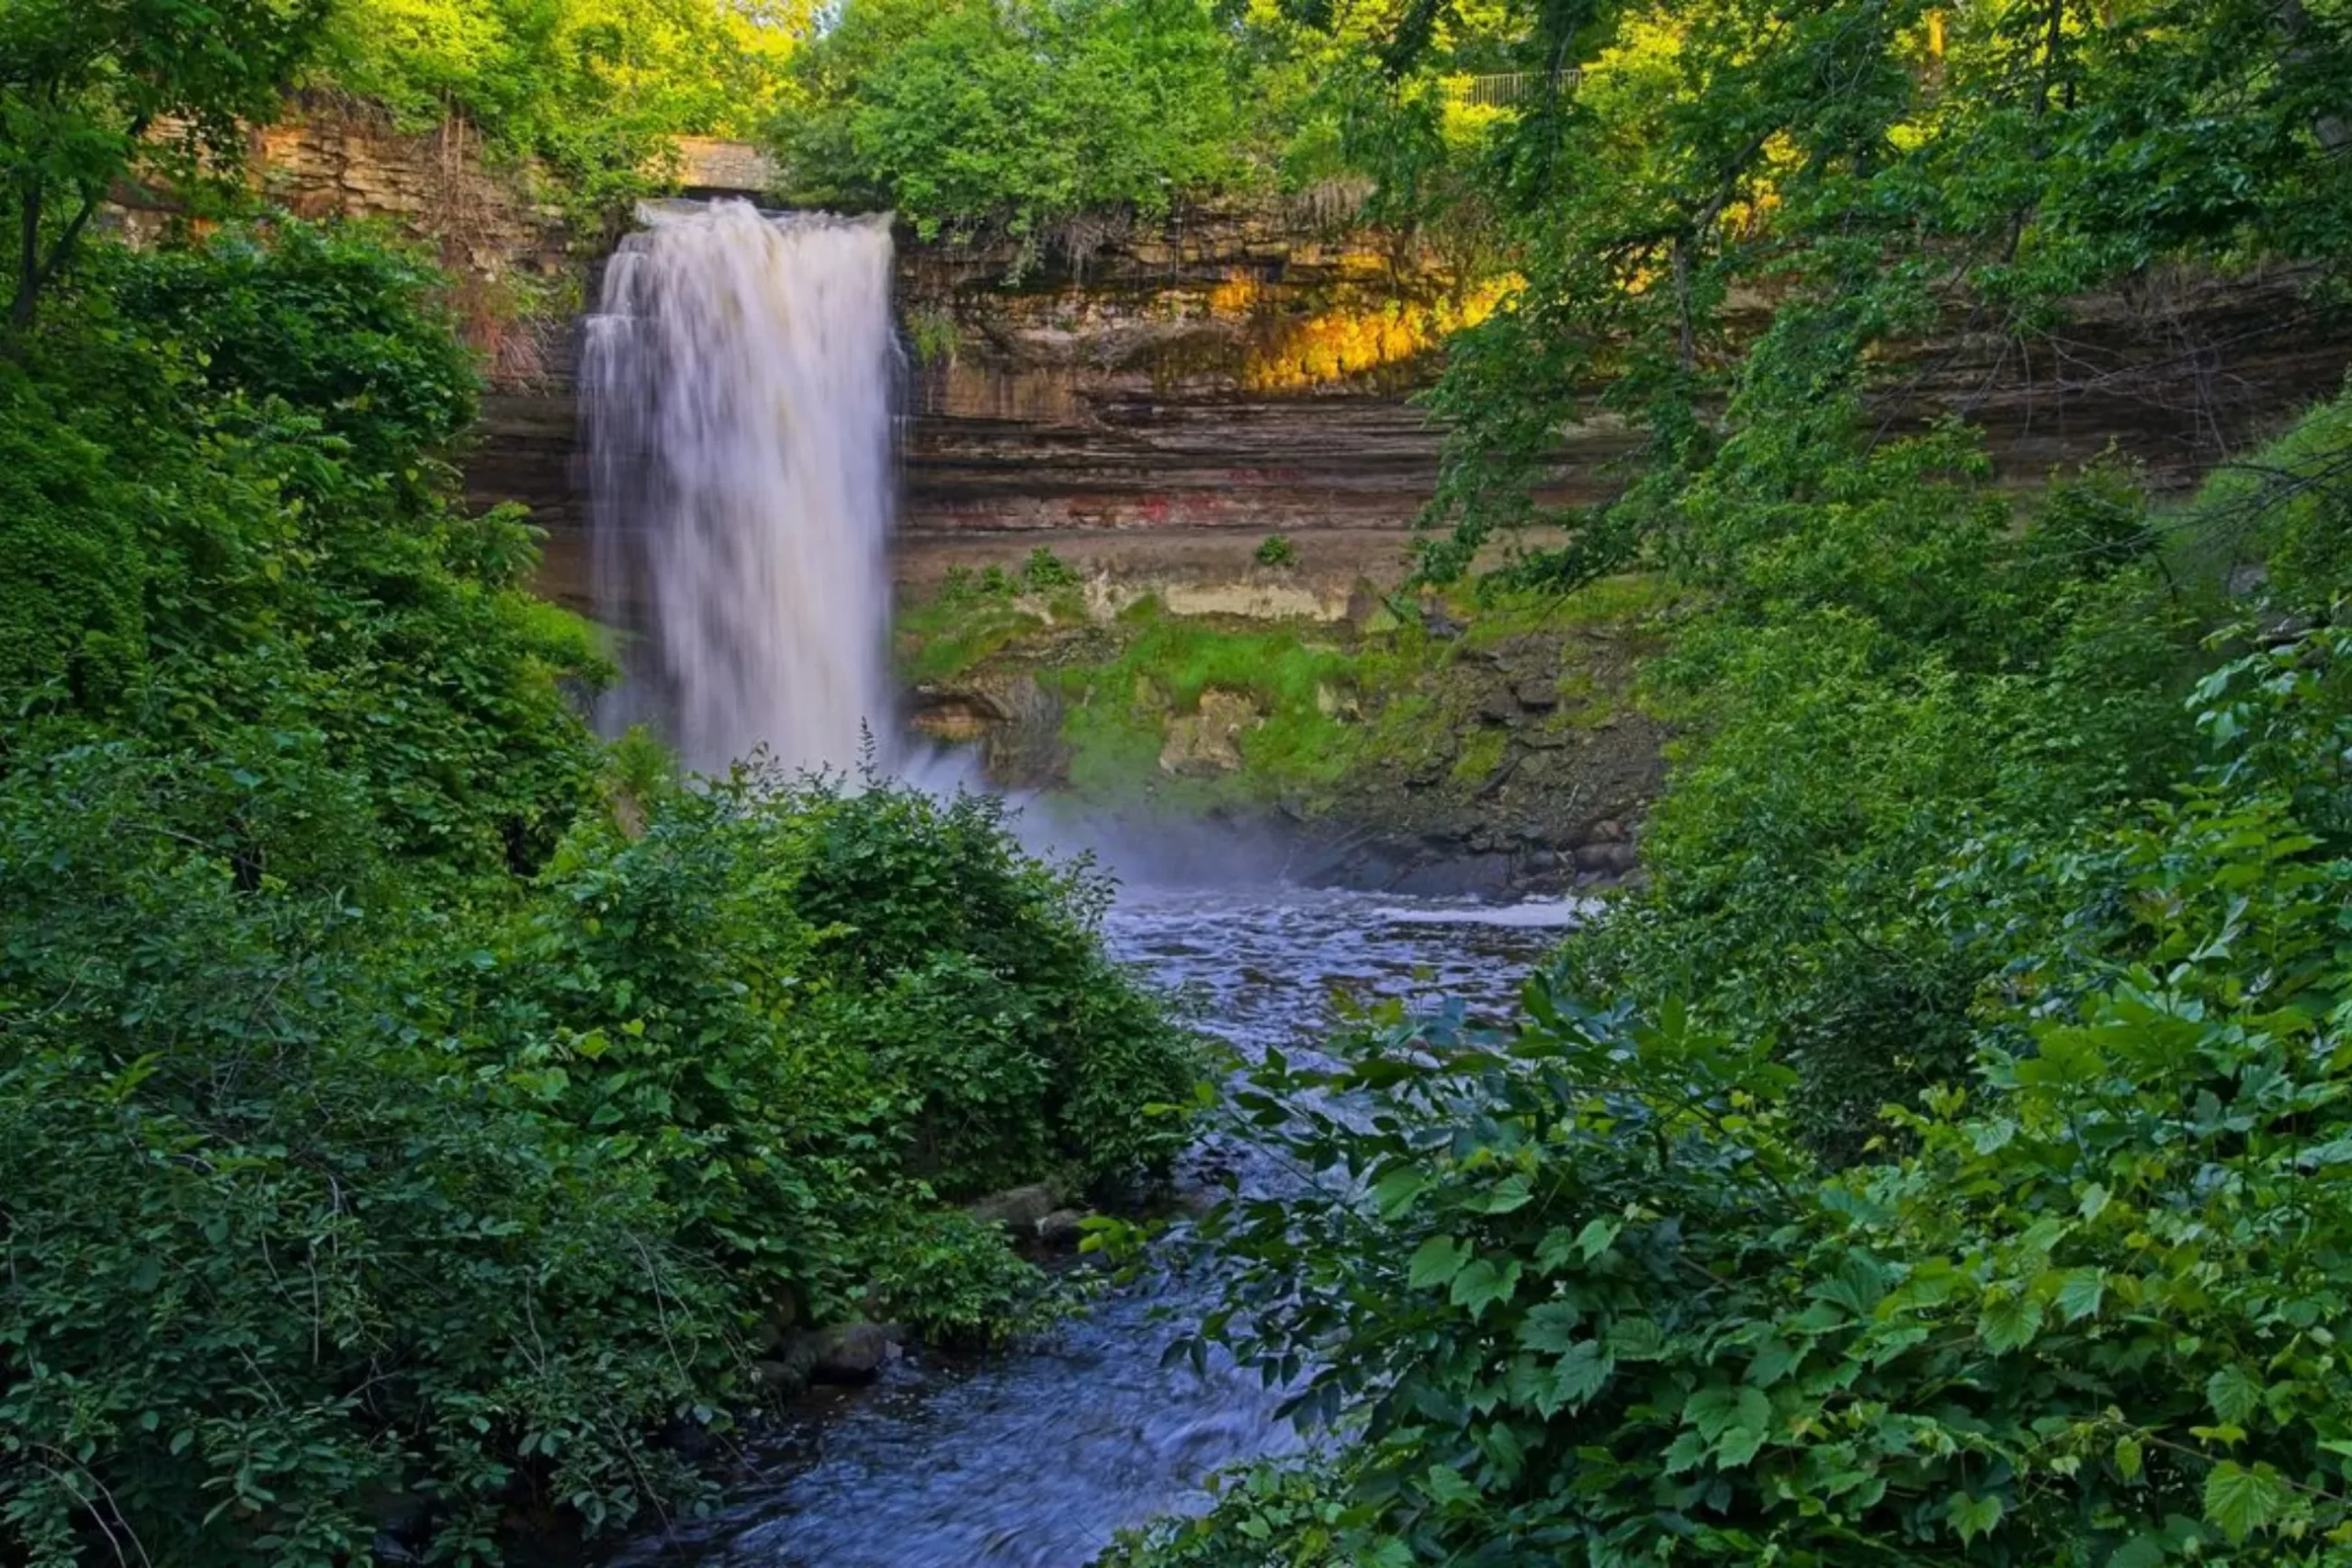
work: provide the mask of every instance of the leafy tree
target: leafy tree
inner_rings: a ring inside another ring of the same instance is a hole
[[[329,0],[14,0],[0,16],[0,155],[17,219],[11,327],[20,333],[32,321],[40,295],[68,265],[92,220],[118,180],[139,171],[157,171],[187,188],[200,178],[235,177],[243,169],[244,125],[272,117],[280,94],[317,47]]]
[[[786,65],[810,25],[810,6],[755,0],[386,0],[339,11],[318,73],[334,88],[382,105],[404,128],[433,129],[453,118],[479,132],[493,153],[535,160],[554,175],[554,196],[583,218],[599,220],[655,186],[669,138],[684,134],[753,135],[763,130],[780,102]]]
[[[1210,190],[1237,175],[1238,58],[1209,8],[1194,0],[1082,0],[1069,5],[910,4],[906,0],[860,0],[795,63],[806,107],[781,122],[785,161],[809,199],[892,204],[927,235],[993,228],[1042,243],[1050,230],[1107,209],[1161,215],[1177,197]]]

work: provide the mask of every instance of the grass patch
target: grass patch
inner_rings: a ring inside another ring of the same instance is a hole
[[[1449,594],[1445,613],[1466,628],[1458,637],[1432,637],[1417,620],[1361,629],[1316,622],[1273,623],[1171,615],[1155,597],[1130,604],[1099,631],[1115,646],[1110,656],[1067,663],[1069,648],[1038,649],[1034,675],[1062,697],[1071,791],[1098,800],[1146,793],[1165,804],[1195,807],[1283,796],[1314,807],[1368,768],[1414,773],[1443,768],[1456,786],[1476,787],[1499,766],[1509,743],[1505,732],[1481,725],[1473,710],[1478,682],[1455,676],[1458,662],[1513,638],[1632,623],[1665,606],[1668,597],[1660,579],[1631,576],[1601,581],[1568,596]],[[968,586],[908,613],[900,626],[901,667],[910,681],[949,678],[1001,655],[1021,660],[1023,638],[1082,614],[1082,608]],[[1244,766],[1225,777],[1175,778],[1159,770],[1170,716],[1194,713],[1209,690],[1246,694],[1263,719],[1237,738]],[[1590,669],[1571,669],[1560,676],[1562,707],[1546,727],[1591,727],[1613,709]]]
[[[1007,597],[990,597],[956,601],[937,600],[900,615],[895,638],[901,677],[910,683],[941,681],[967,671],[1047,624],[1045,618]]]
[[[1464,739],[1450,772],[1453,782],[1464,787],[1472,787],[1485,782],[1502,762],[1508,750],[1508,735],[1504,730],[1495,728],[1482,728]]]

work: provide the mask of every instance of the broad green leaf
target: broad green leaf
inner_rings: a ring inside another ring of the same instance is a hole
[[[1657,1360],[1664,1352],[1666,1338],[1663,1329],[1655,1320],[1645,1316],[1621,1318],[1609,1325],[1604,1337],[1609,1350],[1618,1359],[1623,1361]]]
[[[2233,1460],[2218,1462],[2207,1478],[2203,1499],[2205,1517],[2234,1544],[2268,1527],[2282,1517],[2290,1501],[2289,1493],[2275,1469],[2265,1462],[2247,1469]]]
[[[2263,1393],[2263,1384],[2238,1363],[2230,1363],[2214,1371],[2205,1382],[2204,1392],[2209,1404],[2223,1424],[2235,1426],[2242,1423],[2260,1406]]]
[[[1946,1511],[1947,1519],[1964,1543],[1989,1533],[1998,1526],[2005,1514],[2005,1501],[1998,1495],[1972,1496],[1964,1493],[1955,1493],[1948,1502]]]
[[[1574,1331],[1582,1319],[1582,1314],[1571,1303],[1554,1301],[1540,1303],[1528,1311],[1519,1325],[1517,1337],[1520,1344],[1531,1349],[1558,1354],[1566,1352],[1576,1342]]]
[[[1766,1441],[1768,1435],[1765,1431],[1742,1427],[1733,1428],[1725,1433],[1716,1445],[1714,1455],[1718,1463],[1725,1469],[1742,1468],[1751,1461]]]
[[[1373,1196],[1377,1209],[1384,1219],[1394,1220],[1400,1218],[1411,1209],[1414,1201],[1428,1184],[1428,1178],[1421,1172],[1408,1167],[1392,1171],[1373,1188]]]
[[[1476,1503],[1479,1494],[1454,1467],[1442,1464],[1430,1466],[1426,1475],[1426,1483],[1429,1494],[1442,1503],[1456,1505],[1469,1505]]]
[[[1555,1368],[1553,1393],[1555,1397],[1554,1407],[1579,1408],[1606,1385],[1613,1371],[1613,1360],[1596,1342],[1587,1341],[1575,1345]],[[1547,1419],[1554,1410],[1544,1410]]]
[[[1545,1273],[1555,1273],[1576,1254],[1577,1236],[1565,1227],[1555,1226],[1546,1231],[1536,1249],[1534,1260],[1539,1270]]]
[[[1453,1279],[1449,1295],[1454,1304],[1467,1308],[1475,1318],[1482,1318],[1488,1307],[1500,1301],[1508,1300],[1514,1292],[1522,1266],[1514,1258],[1498,1265],[1484,1258],[1466,1264]]]
[[[2066,1323],[2073,1324],[2096,1315],[2100,1308],[2105,1290],[2104,1271],[2095,1268],[2078,1268],[2068,1271],[2055,1296],[2055,1304]]]
[[[2043,1320],[2041,1303],[2024,1295],[2007,1292],[1988,1297],[1980,1314],[1978,1333],[1987,1348],[2000,1355],[2022,1348],[2036,1337]]]
[[[1468,1258],[1468,1252],[1451,1237],[1436,1236],[1424,1241],[1413,1253],[1408,1265],[1408,1282],[1412,1287],[1424,1289],[1449,1283],[1463,1268]]]

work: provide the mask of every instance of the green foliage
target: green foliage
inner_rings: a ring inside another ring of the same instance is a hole
[[[1024,562],[1021,574],[1021,585],[1027,592],[1044,594],[1058,589],[1078,585],[1080,575],[1047,547],[1040,546],[1034,549]]]
[[[891,205],[925,237],[993,231],[1083,251],[1068,224],[1106,208],[1159,216],[1177,198],[1234,179],[1238,60],[1210,7],[1195,0],[1088,0],[1074,4],[916,4],[910,0],[860,0],[794,62],[795,77],[807,101],[779,125],[785,160],[799,194],[808,200]]]
[[[952,311],[944,309],[929,308],[908,312],[905,325],[908,347],[917,365],[925,367],[953,364],[962,343],[961,328]]]
[[[1081,865],[1056,868],[1015,852],[997,797],[960,794],[945,805],[914,791],[869,789],[808,812],[810,844],[792,897],[796,911],[823,931],[817,952],[876,994],[865,1015],[867,1046],[882,1076],[905,1082],[900,1113],[925,1151],[918,1165],[944,1190],[965,1194],[1035,1177],[1046,1168],[1074,1173],[1080,1185],[1112,1190],[1162,1176],[1189,1134],[1182,1118],[1141,1111],[1187,1099],[1200,1065],[1133,979],[1102,955],[1097,931],[1111,887]]]
[[[433,129],[453,117],[473,127],[498,153],[535,159],[554,176],[554,195],[582,219],[603,220],[659,186],[669,139],[681,134],[754,135],[776,108],[786,62],[808,20],[807,7],[752,0],[373,0],[340,9],[319,73],[335,88],[381,105],[407,130]]]
[[[30,327],[41,292],[58,282],[116,181],[133,174],[168,177],[190,195],[243,171],[244,125],[269,117],[281,92],[319,44],[329,0],[14,0],[0,15],[0,166],[18,238],[11,257],[15,283],[9,321],[12,334]]]
[[[2112,460],[2005,492],[1967,430],[1889,425],[1881,369],[1962,307],[2027,334],[2062,321],[2070,294],[2171,260],[2222,272],[2278,256],[2337,268],[2346,251],[2340,86],[2351,38],[2341,6],[1825,6],[1699,3],[1529,8],[1521,49],[1587,65],[1579,83],[1514,113],[1477,173],[1525,285],[1493,320],[1458,337],[1433,406],[1453,423],[1426,575],[1460,576],[1498,527],[1560,524],[1566,549],[1521,552],[1491,587],[1554,592],[1634,559],[1657,564],[1688,597],[1645,699],[1679,730],[1672,780],[1642,842],[1651,884],[1573,936],[1507,1029],[1390,1018],[1317,1072],[1272,1057],[1233,1102],[1302,1187],[1230,1200],[1204,1229],[1236,1281],[1202,1337],[1235,1345],[1340,1439],[1304,1471],[1250,1475],[1202,1520],[1165,1525],[1122,1550],[1134,1563],[2340,1562],[2351,1535],[2341,1388],[2348,1221],[2328,1175],[2345,1134],[2342,906],[2352,829],[2343,771],[2346,468],[2340,400],[2166,508]],[[1538,506],[1564,422],[1624,419],[1643,438],[1616,499],[1570,514]],[[1408,72],[1450,48],[1411,7],[1388,39]]]
[[[1463,766],[1481,782],[1499,757],[1503,736],[1476,734],[1476,681],[1462,667],[1510,638],[1588,626],[1632,630],[1665,599],[1659,579],[1628,579],[1590,584],[1571,597],[1501,594],[1453,606],[1470,626],[1458,639],[1433,638],[1417,621],[1376,632],[1319,625],[1239,624],[1167,615],[1155,601],[1144,601],[1122,615],[1114,651],[1091,661],[1059,656],[1037,678],[1057,683],[1066,701],[1062,739],[1073,749],[1069,784],[1080,793],[1116,801],[1148,788],[1186,805],[1279,797],[1317,807],[1347,780],[1436,765],[1441,776],[1450,770],[1457,735],[1471,760]],[[1240,772],[1219,780],[1169,780],[1158,766],[1170,716],[1195,712],[1212,690],[1247,697],[1261,717],[1237,739]],[[1556,718],[1566,725],[1590,717],[1595,705],[1571,702]]]
[[[686,784],[642,735],[599,748],[571,699],[602,674],[587,627],[524,591],[537,543],[517,514],[458,511],[442,454],[472,420],[478,389],[424,266],[359,231],[283,225],[142,254],[95,246],[19,353],[0,363],[0,547],[28,566],[0,601],[0,1165],[8,1269],[0,1275],[0,1558],[61,1565],[119,1548],[164,1562],[304,1564],[357,1556],[387,1523],[435,1559],[492,1560],[514,1519],[560,1509],[594,1532],[707,1498],[684,1442],[766,1396],[754,1361],[795,1328],[862,1316],[985,1343],[1029,1321],[1040,1281],[995,1233],[944,1202],[1016,1179],[1128,1191],[1157,1179],[1183,1141],[1196,1062],[1151,997],[1100,951],[1101,882],[1024,855],[992,804],[753,773]]]
[[[1262,540],[1253,552],[1253,558],[1259,565],[1274,569],[1285,569],[1296,565],[1297,556],[1295,545],[1285,535],[1273,534]]]
[[[1792,16],[1752,0],[1612,4],[1523,7],[1525,67],[1581,64],[1580,81],[1508,117],[1476,175],[1523,286],[1492,319],[1461,336],[1431,404],[1452,425],[1423,569],[1441,579],[1461,574],[1492,533],[1543,523],[1569,530],[1566,549],[1531,551],[1530,576],[1567,581],[1617,568],[1676,525],[1679,492],[1713,463],[1721,432],[1706,409],[1732,389],[1772,382],[1781,403],[1836,404],[1882,385],[1880,345],[1918,342],[1965,310],[2029,337],[2062,321],[2070,296],[2170,261],[2225,271],[2267,256],[2335,265],[2352,231],[2336,165],[2346,134],[2339,85],[2352,59],[2352,22],[2337,6],[2278,7],[2266,0],[2156,0],[2124,6],[2015,0],[1954,6],[1838,0]],[[1607,504],[1567,512],[1537,502],[1561,425],[1601,417],[1631,421],[1646,437]],[[1760,289],[1775,299],[1774,322],[1759,338],[1737,315]],[[1430,44],[1401,35],[1396,42],[1419,58]]]
[[[2191,502],[2167,523],[2167,552],[2184,574],[2225,589],[2255,572],[2262,576],[2269,598],[2295,610],[2324,612],[2352,579],[2352,392],[2314,407],[2278,439],[2242,461],[2225,466],[2211,476]]]
[[[2346,634],[2334,628],[2224,667],[2198,695],[2210,759],[2191,786],[2045,854],[1997,839],[1962,848],[1923,897],[1922,919],[1996,931],[2007,983],[1985,991],[1972,1038],[1975,1083],[1945,1083],[1892,1118],[1904,1147],[1829,1171],[1798,1138],[1802,1082],[1762,1039],[1741,1043],[1668,1006],[1654,1018],[1574,1003],[1555,975],[1530,985],[1522,1020],[1507,1032],[1393,1019],[1357,1041],[1335,1073],[1270,1060],[1235,1106],[1298,1170],[1330,1173],[1299,1191],[1229,1201],[1210,1229],[1241,1271],[1231,1318],[1211,1321],[1280,1376],[1311,1367],[1293,1403],[1354,1436],[1308,1494],[1264,1481],[1133,1555],[1137,1562],[2004,1562],[2337,1561],[2349,1525],[2339,1361],[2351,1217],[2329,1178],[2346,1138],[2341,1002],[2352,965],[2339,926],[2352,841],[2299,818],[2310,758],[2341,742]]]

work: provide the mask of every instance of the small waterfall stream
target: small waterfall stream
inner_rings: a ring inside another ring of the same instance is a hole
[[[589,319],[582,375],[598,591],[604,619],[622,634],[624,679],[598,716],[608,730],[651,722],[695,769],[719,771],[761,745],[787,768],[854,764],[865,729],[880,740],[890,733],[886,654],[888,589],[885,553],[893,500],[892,414],[899,360],[891,312],[892,244],[888,220],[763,214],[745,201],[653,205],[608,265],[598,311]]]

